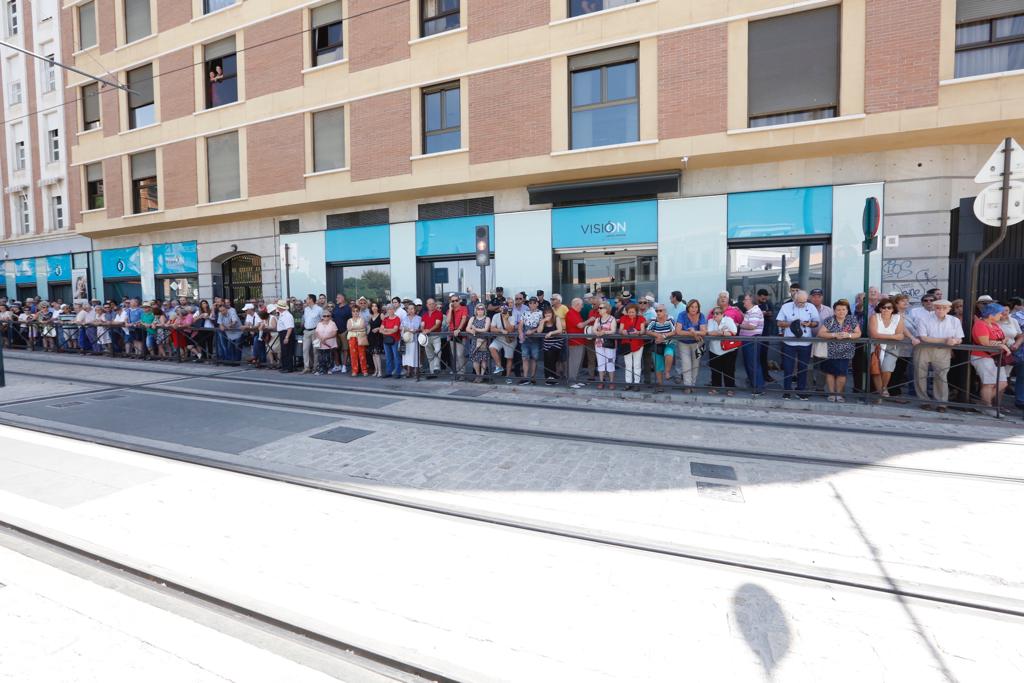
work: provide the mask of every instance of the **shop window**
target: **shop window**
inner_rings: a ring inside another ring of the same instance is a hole
[[[832,118],[838,114],[839,72],[839,5],[766,19],[750,23],[748,31],[748,126],[756,127]],[[798,72],[801,78],[793,77]]]
[[[20,228],[20,234],[29,234],[31,231],[31,218],[29,200],[27,193],[19,193],[17,197],[17,203]]]
[[[313,123],[314,171],[317,172],[345,168],[345,143],[344,120],[344,107],[313,113]]]
[[[574,17],[630,4],[635,4],[638,0],[569,0],[569,16]]]
[[[206,108],[213,108],[238,101],[237,78],[237,59],[235,43],[235,37],[232,36],[207,45],[204,47],[205,71],[207,80],[206,87]]]
[[[60,161],[61,156],[60,151],[60,140],[59,129],[50,129],[47,134],[48,150],[48,161],[52,163]]]
[[[96,17],[95,1],[90,1],[78,6],[79,49],[84,50],[95,46],[97,42]]]
[[[422,36],[425,37],[458,28],[460,24],[460,0],[421,0]]]
[[[11,81],[9,89],[9,104],[13,106],[14,105],[21,104],[23,100],[23,90],[21,81]]]
[[[203,10],[204,14],[208,14],[230,7],[238,2],[238,0],[204,0],[203,5]]]
[[[17,0],[9,0],[6,4],[6,16],[7,32],[8,36],[16,36],[19,32],[19,17]]]
[[[152,63],[127,72],[128,86],[130,90],[128,94],[129,128],[133,129],[151,125],[156,123],[156,115],[154,95]]]
[[[102,209],[105,205],[104,198],[104,187],[102,165],[101,163],[94,163],[85,166],[87,206],[88,210]]]
[[[61,195],[53,195],[50,200],[50,222],[53,230],[61,230],[65,228],[64,219],[64,213],[63,200]]]
[[[638,45],[629,45],[608,50],[571,57],[569,62],[571,98],[570,133],[571,149],[578,149],[639,141],[638,52]]]
[[[83,115],[83,131],[98,129],[101,124],[100,113],[99,84],[95,82],[81,87],[81,95]]]
[[[999,11],[1009,9],[1007,3],[995,3],[976,0],[957,0],[956,48],[954,73],[957,78],[1024,69],[1024,14],[1018,6],[1016,14],[996,16]]]
[[[328,266],[328,293],[332,300],[336,294],[343,294],[350,300],[355,300],[362,296],[371,301],[383,301],[391,298],[391,272],[389,263],[377,263],[353,265]]]
[[[341,60],[343,56],[343,37],[342,6],[340,0],[311,9],[312,43],[312,66],[318,66]]]
[[[440,301],[446,301],[451,294],[457,293],[465,299],[469,293],[479,292],[480,282],[480,268],[476,263],[475,258],[453,258],[440,260],[419,260],[418,265],[418,293],[421,298],[433,297]],[[485,267],[485,282],[487,291],[493,292],[495,287],[494,276],[496,262],[492,252],[490,264]]]
[[[760,289],[768,289],[772,302],[781,303],[788,298],[790,284],[799,283],[806,292],[816,288],[828,290],[826,258],[828,250],[824,244],[780,244],[768,246],[747,246],[740,242],[730,242],[727,263],[727,289],[732,299],[739,299],[746,293],[754,294]]]
[[[422,117],[423,121],[423,154],[428,154],[459,149],[461,145],[461,109],[460,86],[458,82],[431,87],[423,91]]]
[[[150,0],[124,0],[125,43],[131,43],[146,37],[152,33]]]
[[[132,183],[132,207],[135,214],[157,211],[159,207],[158,182],[156,166],[156,151],[149,151],[130,156],[130,160]]]
[[[239,145],[237,130],[229,133],[206,138],[208,179],[208,202],[214,202],[240,198]]]

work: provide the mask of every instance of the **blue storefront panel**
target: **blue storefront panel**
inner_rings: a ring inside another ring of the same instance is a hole
[[[560,208],[552,210],[552,247],[556,249],[562,248],[609,247],[624,245],[658,243],[658,202],[654,200]]]
[[[71,281],[72,261],[70,253],[62,255],[52,256],[47,257],[47,282],[62,281]]]
[[[15,274],[15,280],[17,284],[36,284],[36,258],[28,258],[14,260]]]
[[[831,186],[740,193],[728,195],[728,239],[773,238],[832,234],[832,216],[833,190]]]
[[[138,247],[119,249],[110,249],[101,251],[101,262],[104,279],[139,276],[141,272],[140,267],[140,251]]]
[[[152,246],[154,270],[156,276],[198,273],[198,257],[197,242],[188,242],[157,244]]]
[[[327,230],[325,238],[326,262],[348,262],[357,261],[388,260],[390,256],[390,225],[385,225],[370,226]]]
[[[494,245],[494,215],[482,215],[445,219],[416,221],[416,257],[425,257],[464,254],[476,254],[475,238],[477,226],[487,225],[489,229],[489,241],[493,251]]]

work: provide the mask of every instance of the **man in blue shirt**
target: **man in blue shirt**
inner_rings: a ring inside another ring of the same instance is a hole
[[[139,326],[141,322],[143,311],[138,298],[132,298],[129,302],[126,321],[129,328],[129,337],[131,341],[131,350],[133,354],[139,357],[143,355],[145,347],[146,330]]]

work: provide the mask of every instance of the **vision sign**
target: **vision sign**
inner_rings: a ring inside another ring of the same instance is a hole
[[[657,200],[552,209],[552,248],[593,247],[610,247],[620,245],[656,243],[658,234],[658,213]]]

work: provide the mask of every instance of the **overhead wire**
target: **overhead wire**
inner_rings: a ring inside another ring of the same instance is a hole
[[[59,104],[34,110],[22,115],[0,120],[1,125],[22,120],[35,115],[57,110],[84,100],[81,96],[65,100]],[[237,49],[235,53],[251,51],[284,40],[304,35],[317,29],[317,27],[312,27],[269,39],[252,45],[247,45]],[[398,0],[394,2],[357,13],[344,16],[340,19],[343,23],[356,18],[409,3],[411,0]],[[155,80],[163,76],[205,65],[206,61],[204,60],[172,69],[165,72],[154,74],[149,79],[140,79],[135,85]],[[100,96],[110,91],[110,89],[100,90]],[[55,62],[53,63],[58,66],[65,66]]]

